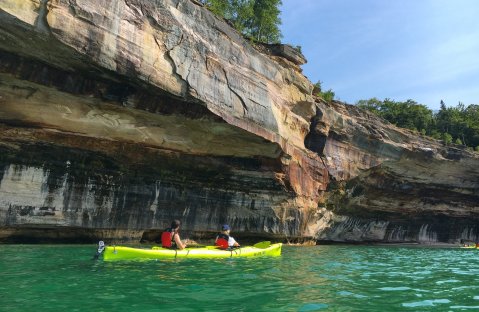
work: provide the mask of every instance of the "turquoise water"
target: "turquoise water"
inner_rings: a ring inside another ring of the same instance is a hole
[[[105,262],[91,260],[97,246],[53,245],[0,245],[0,311],[244,311],[455,311],[479,309],[479,251],[462,249],[349,246],[284,247],[282,256],[278,258],[205,260],[186,259],[174,261],[120,262]]]

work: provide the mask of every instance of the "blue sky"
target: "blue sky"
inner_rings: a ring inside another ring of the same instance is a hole
[[[302,66],[305,74],[312,82],[322,81],[323,90],[332,89],[339,100],[352,104],[358,100],[376,97],[380,99],[388,98],[399,101],[412,99],[433,109],[439,109],[440,99],[444,100],[447,106],[456,106],[460,100],[465,104],[479,104],[479,0],[283,0],[281,19],[282,23],[283,42],[301,46],[308,63]]]

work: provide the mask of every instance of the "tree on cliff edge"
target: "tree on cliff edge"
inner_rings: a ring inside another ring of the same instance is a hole
[[[253,22],[251,26],[251,35],[258,41],[270,43],[276,43],[280,41],[281,37],[281,33],[279,29],[281,23],[279,6],[282,4],[281,0],[256,0],[254,2],[253,11],[254,15]]]
[[[408,100],[405,102],[398,102],[388,99],[381,101],[376,98],[372,98],[368,100],[361,100],[356,103],[358,107],[366,109],[400,127],[416,130],[423,134],[432,136],[434,138],[443,140],[445,144],[449,144],[453,142],[459,145],[465,145],[472,149],[479,151],[479,105],[473,104],[466,106],[461,102],[455,107],[447,107],[443,100],[441,102],[439,111],[434,113],[424,105],[418,103],[412,100]]]
[[[280,12],[281,0],[203,0],[202,2],[215,14],[232,22],[236,29],[246,36],[256,41],[267,43],[279,43],[282,36],[279,27],[281,25]]]

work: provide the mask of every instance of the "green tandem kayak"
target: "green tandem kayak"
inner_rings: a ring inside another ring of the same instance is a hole
[[[271,244],[270,242],[264,242],[253,245],[230,250],[221,250],[214,246],[208,246],[197,248],[186,248],[182,250],[173,250],[160,247],[154,247],[150,249],[135,248],[122,246],[106,246],[103,252],[103,261],[130,260],[155,259],[195,258],[196,259],[212,259],[238,257],[255,257],[268,256],[273,257],[282,255],[281,254],[282,243]]]

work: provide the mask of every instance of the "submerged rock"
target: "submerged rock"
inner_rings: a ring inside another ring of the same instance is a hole
[[[395,127],[353,106],[338,102],[326,103],[312,96],[312,84],[301,73],[302,56],[287,46],[254,47],[232,28],[196,2],[187,0],[71,1],[6,1],[0,3],[0,241],[38,241],[151,240],[174,218],[183,220],[183,229],[191,237],[209,237],[224,223],[230,223],[237,237],[261,237],[286,240],[304,240],[410,242],[456,241],[461,238],[476,239],[479,233],[475,223],[479,206],[479,156],[456,146],[447,147],[438,142]]]

